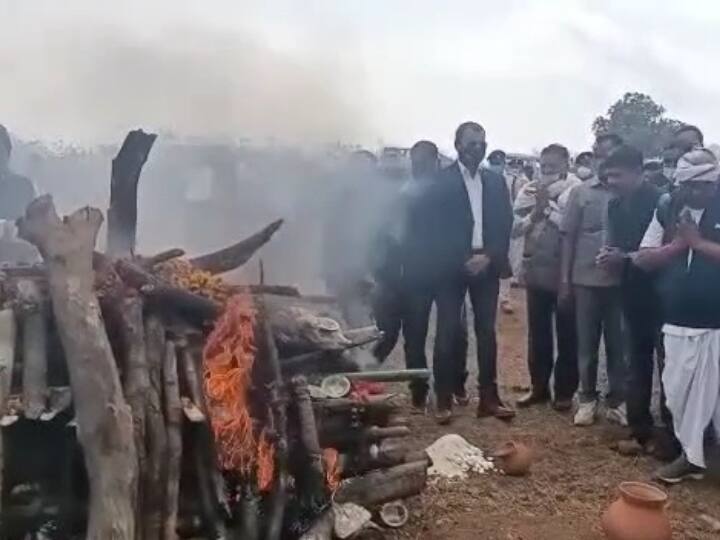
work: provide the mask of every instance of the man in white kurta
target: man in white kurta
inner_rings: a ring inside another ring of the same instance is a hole
[[[656,478],[667,483],[676,483],[686,479],[701,479],[706,466],[704,453],[705,433],[710,425],[720,429],[720,301],[720,232],[720,192],[717,187],[720,170],[717,160],[707,149],[696,149],[681,157],[675,177],[679,189],[660,206],[644,237],[640,251],[633,256],[634,263],[642,268],[659,270],[658,291],[663,303],[663,330],[666,353],[666,364],[662,379],[668,408],[672,414],[675,434],[683,449],[683,454],[675,461],[657,471]]]

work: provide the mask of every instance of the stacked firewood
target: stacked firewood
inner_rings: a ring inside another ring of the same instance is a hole
[[[352,502],[369,508],[420,492],[425,485],[428,457],[401,445],[410,430],[398,413],[398,402],[376,384],[427,376],[426,372],[360,372],[354,355],[380,336],[376,329],[344,329],[330,299],[301,297],[292,287],[226,285],[218,275],[243,265],[280,228],[281,220],[224,250],[186,261],[178,249],[147,257],[135,256],[138,179],[155,137],[139,131],[130,133],[113,163],[107,253],[95,252],[96,238],[103,219],[100,211],[88,207],[60,220],[48,195],[34,201],[18,224],[19,236],[35,246],[43,257],[41,265],[0,267],[0,538],[171,539],[181,537],[208,538],[330,538],[333,504]]]

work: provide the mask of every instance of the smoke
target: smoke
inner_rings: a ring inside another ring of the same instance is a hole
[[[322,230],[340,185],[333,173],[338,161],[327,153],[325,143],[370,140],[373,129],[363,108],[363,75],[356,65],[346,62],[347,44],[341,53],[309,29],[301,40],[288,44],[288,34],[272,42],[249,30],[228,31],[188,21],[154,29],[119,21],[114,24],[83,11],[83,20],[71,21],[68,14],[39,15],[36,22],[30,12],[24,14],[26,25],[0,33],[0,119],[17,138],[13,167],[32,178],[41,191],[53,194],[61,213],[89,204],[106,210],[109,194],[110,163],[127,131],[139,127],[161,134],[142,173],[139,197],[139,249],[146,253],[169,247],[183,247],[193,254],[216,249],[251,234],[274,219],[285,218],[286,224],[262,253],[268,282],[302,285],[305,290],[322,291]],[[188,192],[207,182],[228,191],[214,202],[188,200]],[[73,147],[49,152],[47,141],[61,141]],[[258,264],[254,262],[241,279],[256,280]],[[35,137],[44,142],[21,143]]]
[[[0,87],[3,121],[13,129],[37,137],[79,141],[89,144],[99,141],[113,142],[130,127],[143,126],[163,132],[186,135],[243,138],[274,138],[306,143],[361,139],[370,132],[359,107],[362,84],[354,70],[335,55],[334,50],[310,39],[294,47],[274,47],[248,31],[231,32],[200,26],[181,25],[141,34],[128,25],[71,24],[46,27],[42,36],[0,35],[0,70],[3,74],[3,83]]]

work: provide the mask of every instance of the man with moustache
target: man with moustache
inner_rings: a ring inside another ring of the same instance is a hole
[[[516,413],[503,404],[499,397],[496,378],[497,350],[495,326],[500,280],[510,275],[508,253],[513,216],[509,193],[505,181],[496,172],[480,167],[486,151],[486,136],[484,128],[475,122],[466,122],[459,126],[455,134],[455,146],[458,153],[457,161],[442,171],[434,190],[433,211],[435,260],[439,283],[436,299],[438,318],[434,365],[435,389],[437,400],[436,420],[441,424],[447,424],[452,418],[453,394],[462,391],[456,387],[459,373],[464,370],[464,358],[458,353],[457,344],[462,332],[462,308],[465,298],[469,293],[474,315],[474,329],[476,337],[479,373],[478,379],[480,400],[477,412],[478,417],[493,416],[502,419],[512,419]]]
[[[560,229],[562,236],[561,269],[559,295],[560,305],[567,305],[574,300],[575,305],[580,383],[579,404],[573,423],[578,426],[589,426],[595,422],[598,406],[597,379],[601,334],[604,338],[609,385],[606,418],[611,421],[623,425],[627,424],[625,403],[625,368],[624,363],[620,285],[620,273],[612,269],[599,267],[596,263],[597,255],[606,243],[608,202],[615,196],[605,181],[602,164],[616,147],[622,145],[622,139],[615,134],[604,134],[597,137],[593,150],[596,162],[596,176],[573,188],[569,195]]]
[[[720,365],[718,361],[720,346],[720,217],[719,163],[713,153],[705,148],[695,148],[680,158],[674,178],[678,186],[665,208],[659,206],[642,240],[639,251],[631,255],[633,264],[644,271],[658,271],[657,291],[662,306],[664,342],[667,358],[662,378],[667,405],[672,415],[674,431],[682,447],[682,455],[656,472],[656,479],[672,484],[688,479],[701,479],[705,472],[705,446],[708,441],[708,430],[720,435]]]

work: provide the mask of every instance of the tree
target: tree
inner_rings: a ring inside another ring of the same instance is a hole
[[[628,143],[638,148],[648,157],[658,156],[670,141],[675,130],[683,124],[679,121],[665,116],[666,111],[664,107],[656,102],[648,95],[635,92],[628,92],[619,100],[610,107],[605,115],[597,117],[593,123],[592,130],[595,136],[605,133],[617,133]]]

